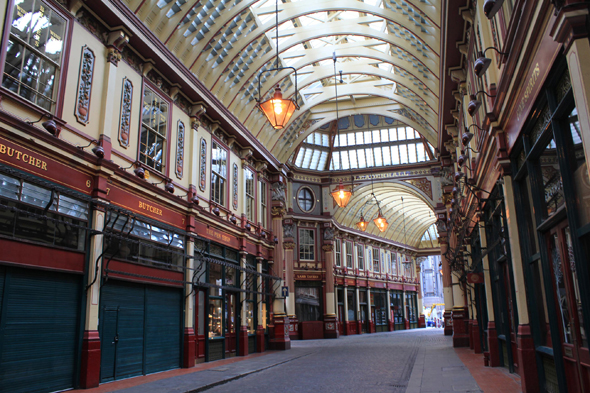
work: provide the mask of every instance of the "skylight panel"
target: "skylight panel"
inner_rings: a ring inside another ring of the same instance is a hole
[[[387,165],[386,166],[393,164],[391,162],[391,151],[389,146],[384,146],[382,147],[383,157],[383,165]]]
[[[305,155],[303,159],[301,167],[306,168],[310,167],[309,166],[309,162],[313,153],[313,150],[311,149],[306,149]]]
[[[350,164],[350,168],[358,168],[358,165],[357,154],[356,150],[351,150],[347,153],[349,153]]]
[[[380,131],[378,130],[372,130],[372,139],[373,143],[377,143],[381,142],[380,135]]]
[[[357,131],[356,134],[356,144],[361,144],[368,143],[371,141],[364,140],[363,142],[363,132],[361,131]]]
[[[408,152],[407,145],[401,145],[399,146],[400,154],[400,164],[407,164],[408,162]]]
[[[321,152],[320,150],[314,150],[311,158],[310,161],[308,168],[312,168],[317,169],[317,166],[320,158]]]
[[[390,140],[391,141],[396,141],[398,140],[397,135],[397,129],[395,128],[391,128],[390,130],[389,128]]]
[[[363,132],[365,143],[370,144],[372,140],[371,135],[371,131],[365,131]]]
[[[341,164],[340,166],[341,158],[340,152],[334,152],[334,153],[332,156],[332,160],[331,167],[333,170],[337,170],[341,169]]]
[[[341,158],[341,169],[348,170],[346,169],[350,169],[350,160],[349,158],[348,151],[342,151],[340,152]]]
[[[365,150],[361,149],[357,149],[357,153],[358,161],[359,168],[366,168],[366,161]]]
[[[410,127],[406,127],[406,139],[414,139],[414,130]]]
[[[328,153],[324,151],[322,151],[321,154],[317,167],[314,169],[319,170],[324,170],[328,155]]]
[[[425,154],[424,145],[422,144],[417,144],[417,155],[418,161],[426,161]]]
[[[313,135],[315,134],[310,134],[305,140],[305,142],[309,144],[313,144]]]
[[[347,142],[348,146],[354,146],[356,144],[355,141],[355,137],[354,133],[350,133],[346,134],[347,138]]]
[[[389,134],[387,129],[382,129],[381,131],[380,129],[380,133],[381,141],[384,142],[389,142]]]
[[[298,167],[301,167],[301,163],[302,163],[306,148],[301,148],[299,151],[295,161],[295,165]]]
[[[382,157],[381,147],[376,147],[374,148],[373,149],[374,152],[375,166],[383,166],[383,162]]]
[[[399,149],[399,147],[397,146],[391,146],[392,165],[396,165],[400,164]]]
[[[348,146],[347,139],[347,135],[345,134],[338,134],[339,142],[338,146],[344,147]]]
[[[329,146],[329,136],[326,134],[321,134],[322,138],[322,140],[321,145],[327,147]]]
[[[372,167],[376,166],[375,165],[373,154],[373,150],[370,148],[366,148],[368,149],[365,149],[366,156],[367,166]]]
[[[416,163],[417,161],[416,144],[414,143],[413,143],[406,145],[408,146],[409,160],[410,163]]]

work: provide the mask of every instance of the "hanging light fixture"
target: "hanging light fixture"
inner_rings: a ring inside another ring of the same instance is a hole
[[[362,213],[361,212],[361,217],[360,221],[356,223],[356,227],[357,226],[359,230],[364,231],[362,232],[366,231],[368,225],[368,221],[366,221]]]
[[[380,232],[384,232],[388,228],[389,224],[386,219],[382,214],[380,207],[379,208],[378,217],[373,220]],[[378,205],[379,207],[379,204],[377,200]]]
[[[297,80],[297,70],[293,67],[279,67],[278,23],[278,0],[277,0],[275,13],[276,15],[275,29],[276,35],[276,60],[274,68],[260,72],[258,76],[258,94],[257,105],[261,110],[272,125],[274,129],[282,129],[289,121],[295,110],[300,108],[297,102],[298,97]],[[295,74],[295,100],[283,98],[282,92],[279,85],[276,86],[273,97],[265,101],[261,102],[261,77],[263,73],[267,73],[273,71],[278,71],[291,68]]]
[[[352,191],[345,188],[344,187],[341,179],[338,186],[331,192],[331,194],[338,206],[342,208],[346,207],[352,195]],[[336,123],[338,140],[340,135],[338,104],[337,82],[336,63],[336,55],[333,51],[334,76],[336,114]],[[341,78],[340,82],[343,83],[342,76],[342,72],[340,71]],[[339,161],[342,163],[342,160]],[[352,190],[352,184],[351,187]]]

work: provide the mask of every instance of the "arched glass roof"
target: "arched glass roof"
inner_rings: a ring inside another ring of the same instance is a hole
[[[340,133],[331,132],[336,128],[335,124],[329,126],[324,130],[320,129],[309,135],[300,146],[294,155],[293,164],[299,168],[323,171],[328,170],[337,170],[360,169],[395,165],[412,164],[433,160],[433,147],[416,130],[390,118],[384,118],[377,116],[358,115],[340,120]]]
[[[418,132],[433,145],[437,138],[439,87],[441,2],[432,0],[341,0],[337,2],[324,0],[281,0],[278,4],[278,60],[275,38],[275,0],[121,0],[212,93],[282,162],[288,161],[309,135],[336,119],[335,102],[333,52],[337,57],[336,69],[343,74],[343,83],[338,86],[339,117],[357,114],[376,114],[400,121]],[[297,71],[298,99],[300,107],[286,127],[278,132],[271,127],[255,104],[259,94],[264,100],[279,84],[285,97],[295,97],[295,77],[291,69],[267,72],[276,66],[280,67],[294,67]]]

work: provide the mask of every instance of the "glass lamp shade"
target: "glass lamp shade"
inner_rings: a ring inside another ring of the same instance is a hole
[[[341,182],[339,186],[334,189],[331,193],[332,196],[339,207],[344,208],[348,203],[351,197],[352,193],[350,190],[345,189]]]
[[[381,232],[384,232],[387,228],[389,224],[388,223],[386,219],[379,213],[377,218],[376,218],[373,220],[375,224]]]
[[[363,216],[362,215],[360,221],[356,223],[356,227],[357,226],[359,230],[364,231],[362,232],[366,231],[368,224],[368,220],[367,222]]]
[[[290,99],[284,99],[280,87],[276,86],[274,96],[270,99],[258,104],[260,108],[271,124],[276,129],[282,129],[287,124],[294,112],[298,107],[297,103]]]

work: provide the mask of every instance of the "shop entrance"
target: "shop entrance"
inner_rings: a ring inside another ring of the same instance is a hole
[[[574,257],[572,250],[573,248],[570,230],[566,220],[549,231],[546,236],[551,266],[554,295],[559,323],[564,365],[569,389],[575,391],[590,392],[590,356],[588,350],[587,336],[583,325],[582,306]]]

